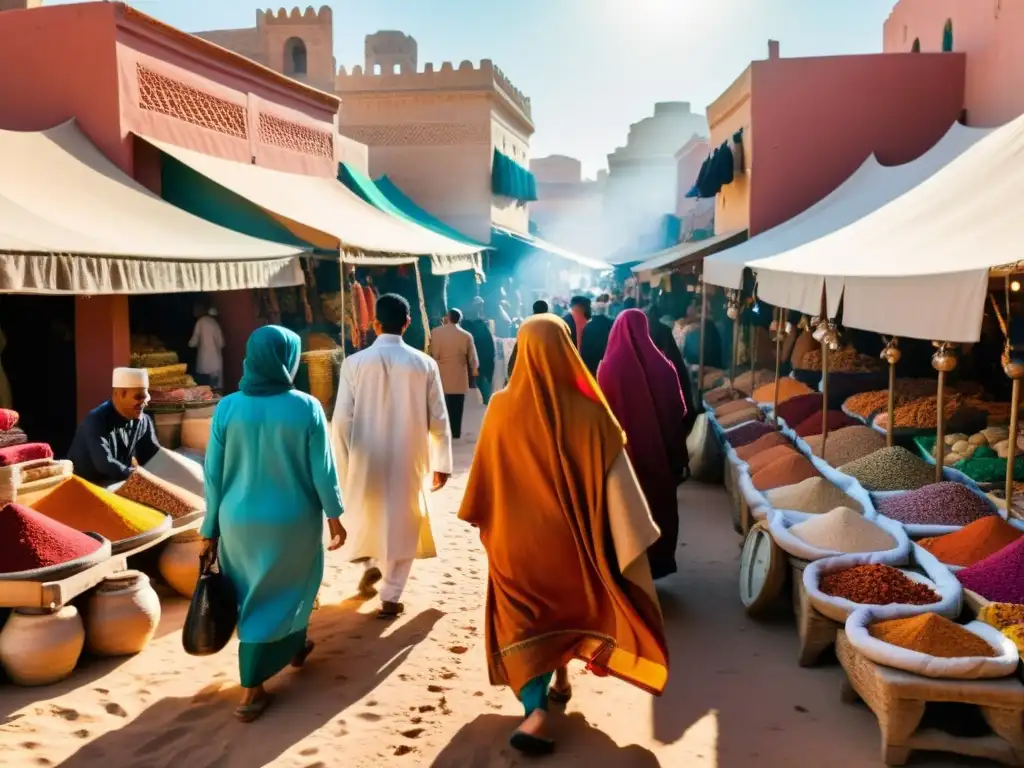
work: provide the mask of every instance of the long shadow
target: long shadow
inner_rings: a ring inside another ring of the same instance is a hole
[[[653,753],[638,745],[620,747],[608,736],[588,723],[580,712],[562,716],[552,712],[552,725],[557,744],[556,754],[542,761],[546,768],[589,765],[602,768],[657,768],[661,765]],[[520,718],[495,715],[481,715],[461,729],[432,763],[432,768],[509,768],[526,764],[526,758],[508,746],[508,738],[521,721]]]
[[[214,682],[192,698],[165,698],[155,703],[125,727],[100,737],[60,764],[65,768],[93,768],[100,764],[146,768],[176,764],[203,766],[255,766],[268,764],[299,741],[330,722],[350,706],[367,695],[402,664],[414,646],[423,640],[443,614],[436,610],[426,611],[405,622],[384,638],[380,633],[392,625],[355,611],[360,602],[349,601],[339,606],[325,606],[314,614],[310,634],[318,646],[302,671],[285,671],[267,685],[276,698],[272,707],[256,725],[243,725],[234,720],[232,713],[241,692],[236,684]]]

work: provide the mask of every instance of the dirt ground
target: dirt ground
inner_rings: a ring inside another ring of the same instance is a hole
[[[881,765],[878,726],[866,708],[839,703],[841,671],[834,663],[817,669],[799,669],[793,619],[758,624],[745,617],[737,595],[738,538],[731,528],[727,498],[722,488],[688,483],[680,490],[680,572],[659,585],[671,652],[671,684],[659,700],[618,682],[573,669],[574,699],[556,719],[558,754],[539,762],[520,757],[506,746],[522,709],[509,691],[488,686],[483,655],[482,610],[487,565],[475,532],[455,519],[482,409],[467,403],[467,435],[455,448],[457,473],[445,490],[432,498],[432,517],[440,557],[416,563],[406,596],[407,615],[392,625],[375,620],[376,604],[351,599],[360,570],[329,556],[321,609],[314,614],[311,636],[319,645],[304,670],[284,673],[271,684],[277,698],[272,709],[257,725],[238,725],[230,715],[238,695],[235,647],[211,658],[197,659],[183,654],[179,635],[187,603],[166,598],[159,635],[144,653],[128,660],[87,662],[65,683],[43,689],[0,688],[0,766],[251,768],[265,765],[302,768],[434,766],[438,768],[508,768],[536,763],[550,766],[711,768],[790,767],[858,768]],[[925,758],[915,758],[914,765],[966,765]]]

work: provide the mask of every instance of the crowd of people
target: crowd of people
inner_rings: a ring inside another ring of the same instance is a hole
[[[402,341],[412,316],[406,299],[386,293],[376,303],[373,345],[344,359],[331,420],[316,399],[295,389],[301,340],[279,325],[260,328],[248,340],[240,391],[225,397],[215,411],[205,462],[207,512],[201,530],[208,557],[214,557],[237,593],[241,700],[234,714],[245,723],[261,717],[273,700],[264,683],[288,665],[301,666],[315,647],[306,633],[324,571],[323,519],[329,528],[329,549],[364,567],[356,590],[365,600],[380,596],[379,619],[391,620],[403,614],[402,594],[416,559],[437,556],[428,513],[428,493],[444,488],[452,473],[452,439],[459,439],[465,398],[473,385],[488,404],[458,517],[478,529],[490,563],[485,625],[490,682],[511,687],[523,704],[525,718],[510,739],[515,749],[544,755],[555,747],[547,718],[548,702],[566,702],[572,695],[566,664],[581,659],[594,674],[611,675],[658,695],[667,683],[668,659],[655,580],[675,572],[678,531],[676,489],[687,477],[686,436],[695,414],[685,371],[669,328],[638,309],[622,309],[612,320],[606,296],[592,304],[581,296],[561,318],[539,300],[518,331],[507,384],[491,396],[496,357],[494,338],[478,307],[469,319],[451,309],[425,355]],[[79,454],[98,480],[128,476],[157,445],[151,419],[143,412],[148,396],[143,371],[117,370],[112,399],[82,424]]]

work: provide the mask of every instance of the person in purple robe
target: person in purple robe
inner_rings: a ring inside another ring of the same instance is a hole
[[[679,521],[676,490],[685,475],[687,465],[686,430],[687,410],[676,370],[651,339],[647,316],[639,309],[627,309],[617,317],[610,333],[606,354],[598,369],[598,382],[612,411],[627,436],[626,448],[655,521],[661,531],[661,538],[647,551],[653,576],[656,580],[677,572],[675,556],[678,543]]]

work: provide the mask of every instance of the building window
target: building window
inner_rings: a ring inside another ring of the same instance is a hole
[[[943,30],[942,47],[942,52],[952,52],[954,49],[953,24],[951,19],[947,19]]]
[[[307,51],[306,46],[303,40],[297,37],[292,37],[285,42],[285,74],[292,75],[307,75]]]
[[[912,45],[911,52],[914,53],[920,53],[921,49],[920,42],[916,37]]]

